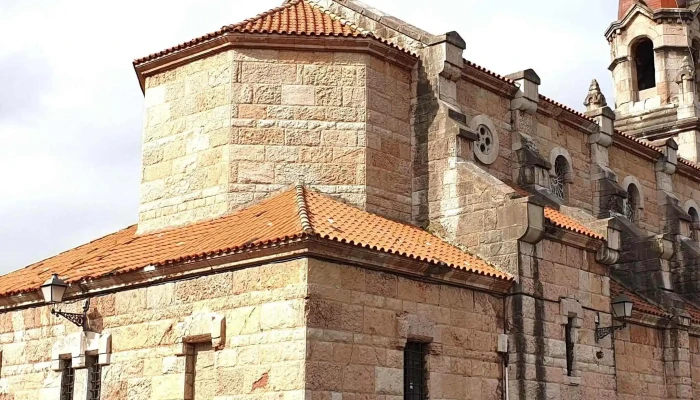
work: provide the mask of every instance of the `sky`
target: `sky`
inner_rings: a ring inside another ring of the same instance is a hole
[[[283,0],[123,0],[119,2],[97,2],[93,0],[0,0],[0,193],[0,275],[136,223],[138,216],[143,98],[131,60],[169,47],[280,5]],[[580,111],[582,104],[592,77],[598,79],[609,103],[613,104],[609,49],[603,33],[616,16],[617,1],[611,0],[432,0],[429,4],[422,0],[363,0],[370,5],[435,34],[456,31],[466,40],[465,58],[503,75],[532,67],[542,79],[541,93]]]

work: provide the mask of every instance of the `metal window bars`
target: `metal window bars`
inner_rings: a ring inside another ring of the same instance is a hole
[[[88,400],[99,400],[101,393],[101,367],[98,362],[98,356],[88,356],[87,365],[88,363]]]
[[[427,344],[416,342],[408,342],[404,350],[404,400],[427,400],[427,379],[426,366]]]
[[[63,367],[61,383],[60,392],[60,400],[73,400],[73,393],[75,376],[75,372],[72,366],[72,359],[63,360]]]

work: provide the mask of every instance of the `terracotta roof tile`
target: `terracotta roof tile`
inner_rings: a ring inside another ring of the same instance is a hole
[[[252,33],[311,36],[360,37],[368,37],[376,39],[385,44],[415,56],[416,55],[355,25],[348,21],[343,19],[309,0],[295,0],[284,5],[270,10],[236,24],[227,25],[218,30],[150,55],[134,60],[134,65],[144,63],[218,37],[230,32],[243,33]]]
[[[611,279],[610,282],[610,292],[613,299],[621,294],[625,294],[631,298],[634,304],[633,307],[633,312],[635,312],[668,318],[670,318],[671,314],[661,309],[661,308],[631,291],[616,281]]]
[[[595,239],[604,240],[604,237],[591,230],[575,219],[564,214],[551,207],[545,207],[544,213],[547,220],[548,220],[556,226],[582,234]]]
[[[233,214],[221,218],[145,235],[136,235],[136,225],[0,277],[0,296],[35,290],[55,272],[68,282],[94,279],[102,276],[124,273],[151,265],[160,266],[294,239],[307,235],[315,235],[326,239],[364,247],[428,262],[443,264],[456,268],[509,281],[511,277],[476,257],[415,226],[399,223],[365,212],[313,191],[299,188],[288,190]]]

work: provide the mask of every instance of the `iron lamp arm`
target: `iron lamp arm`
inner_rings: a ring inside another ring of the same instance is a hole
[[[87,299],[84,304],[82,313],[73,313],[65,312],[60,310],[52,309],[50,314],[61,316],[75,325],[81,327],[86,331],[88,327],[88,322],[87,313],[89,309],[91,300]]]

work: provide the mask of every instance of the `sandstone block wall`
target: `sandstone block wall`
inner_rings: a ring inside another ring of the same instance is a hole
[[[658,204],[657,186],[656,175],[653,163],[643,159],[614,145],[609,150],[610,168],[618,175],[618,179],[621,184],[627,176],[633,176],[638,180],[642,187],[638,188],[644,200],[644,208],[638,211],[639,213],[637,224],[640,228],[648,232],[658,234],[662,232],[662,212]]]
[[[144,166],[141,196],[139,231],[145,232],[219,216],[265,196],[270,192],[300,181],[337,196],[352,204],[398,219],[408,220],[410,216],[410,78],[408,71],[366,55],[354,53],[302,52],[267,50],[230,50],[146,79],[146,116],[144,124]],[[368,109],[371,119],[368,125]]]
[[[636,325],[630,325],[629,329],[616,332],[615,349],[616,355],[618,400],[647,399],[661,399],[670,398],[666,392],[666,381],[664,371],[663,331]]]
[[[411,72],[388,63],[372,58],[367,71],[367,210],[398,220],[411,221],[412,184],[412,155],[411,100],[413,96],[411,90]]]
[[[343,399],[401,399],[403,394],[403,347],[408,339],[416,339],[429,343],[430,354],[428,360],[429,380],[429,399],[480,399],[497,400],[501,398],[500,380],[502,376],[499,358],[496,352],[498,334],[503,332],[503,300],[490,295],[465,289],[419,282],[394,275],[343,265],[311,260],[309,266],[309,285],[307,387],[314,399],[334,399],[342,393]]]
[[[592,253],[545,239],[535,246],[521,245],[521,285],[523,294],[508,298],[507,317],[511,335],[511,365],[510,374],[512,399],[564,399],[569,400],[615,398],[615,360],[611,339],[607,338],[596,344],[594,335],[596,314],[600,312],[601,324],[608,327],[611,322],[609,311],[610,297],[609,281],[605,267],[596,263]],[[574,344],[572,376],[567,375],[565,329],[569,319],[573,317],[572,336]]]
[[[508,181],[512,181],[513,177],[512,140],[512,131],[510,105],[510,99],[461,78],[457,83],[457,100],[460,105],[462,112],[466,114],[468,122],[475,117],[479,115],[487,115],[492,121],[498,130],[497,134],[499,138],[500,148],[499,158],[491,165],[483,167],[499,179]]]
[[[298,260],[121,292],[93,299],[90,315],[92,328],[112,335],[112,362],[102,368],[102,399],[148,399],[173,400],[186,398],[187,356],[181,355],[182,341],[195,331],[187,324],[194,316],[213,313],[225,317],[225,337],[215,351],[204,349],[197,358],[198,378],[206,381],[206,385],[196,384],[199,395],[209,399],[278,397],[299,400],[304,399],[304,369],[306,354],[305,302],[307,262]],[[3,360],[0,376],[0,390],[8,399],[58,399],[61,374],[51,369],[52,346],[67,335],[79,331],[77,327],[49,313],[49,307],[38,307],[20,311],[0,314],[0,344]],[[86,376],[86,370],[80,368],[76,373],[76,394],[82,390],[79,377]],[[191,338],[196,341],[212,344],[211,339]],[[77,312],[81,304],[74,304],[67,310]],[[207,374],[213,368],[216,374]]]

